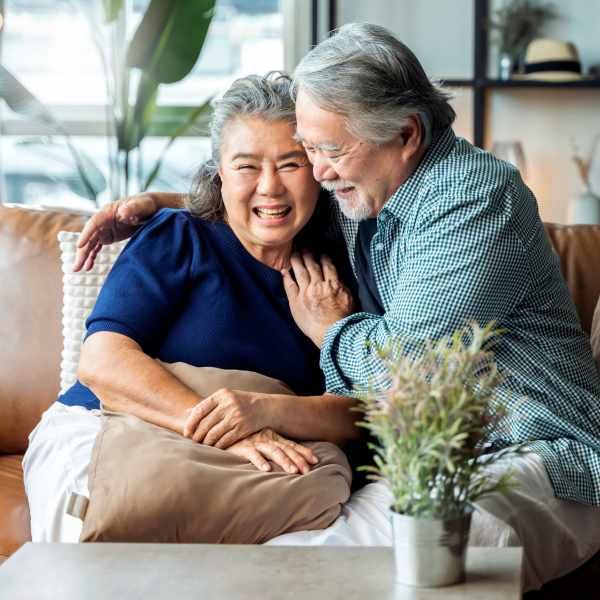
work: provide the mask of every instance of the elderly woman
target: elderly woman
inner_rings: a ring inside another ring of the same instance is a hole
[[[307,247],[322,259],[318,262],[305,253],[302,257],[308,269],[319,273],[351,311],[352,296],[339,280],[332,261],[339,247],[326,227],[328,198],[321,198],[302,146],[294,140],[295,118],[287,76],[273,74],[265,78],[253,76],[236,81],[216,106],[212,124],[212,159],[199,169],[188,211],[164,209],[135,234],[112,269],[89,318],[78,374],[80,380],[57,400],[31,434],[29,448],[24,458],[25,484],[31,511],[33,541],[78,541],[82,523],[64,512],[71,492],[87,495],[87,471],[98,425],[99,408],[130,415],[193,440],[237,455],[265,472],[277,466],[290,474],[305,474],[319,461],[312,450],[297,441],[319,440],[342,444],[358,437],[351,408],[353,399],[325,394],[317,347],[295,326],[283,286],[282,272],[290,268],[293,252]],[[190,365],[256,372],[284,382],[295,392],[291,395],[222,390],[202,398],[164,366],[179,361]]]

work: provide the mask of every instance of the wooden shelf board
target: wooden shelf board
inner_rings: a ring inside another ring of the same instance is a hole
[[[528,80],[517,79],[505,80],[486,79],[476,81],[475,85],[488,88],[584,88],[600,88],[600,79],[587,79],[572,81],[550,81]]]
[[[471,79],[454,79],[450,78],[446,79],[441,78],[440,80],[444,86],[449,87],[473,87],[475,84],[475,80]]]
[[[445,87],[467,87],[490,88],[568,88],[587,89],[600,88],[600,79],[591,79],[572,81],[562,81],[556,82],[552,81],[522,80],[515,79],[507,80],[483,79],[484,80],[462,79],[439,79]]]

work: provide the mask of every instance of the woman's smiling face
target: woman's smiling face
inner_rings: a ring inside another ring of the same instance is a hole
[[[295,125],[286,121],[268,121],[259,117],[239,117],[226,124],[221,148],[219,172],[222,184],[221,190],[228,224],[245,247],[252,255],[268,264],[271,260],[263,260],[261,256],[278,258],[284,255],[287,262],[294,237],[303,228],[314,212],[319,192],[319,185],[313,178],[311,166],[301,145],[294,139]]]

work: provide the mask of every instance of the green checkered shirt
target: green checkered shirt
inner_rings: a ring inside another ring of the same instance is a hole
[[[506,428],[493,434],[493,449],[531,440],[530,447],[542,456],[557,497],[600,506],[600,384],[587,339],[580,326],[575,308],[537,210],[535,198],[523,183],[516,169],[456,137],[449,128],[437,138],[412,176],[388,200],[377,218],[377,230],[370,244],[373,273],[386,312],[382,317],[362,312],[347,317],[328,328],[321,352],[321,363],[329,392],[353,395],[354,386],[366,386],[383,368],[367,341],[381,348],[390,337],[405,336],[414,339],[437,339],[474,320],[483,325],[493,320],[506,332],[495,347],[496,363],[511,376],[501,393],[511,407]],[[336,212],[352,258],[358,224]]]

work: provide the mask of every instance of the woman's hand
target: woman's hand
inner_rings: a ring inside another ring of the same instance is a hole
[[[289,473],[307,473],[310,469],[310,465],[318,464],[318,459],[311,449],[283,437],[272,430],[267,428],[260,431],[230,446],[227,451],[246,459],[258,469],[264,471],[271,471],[269,460],[278,465],[285,471]]]
[[[225,449],[254,433],[268,426],[269,422],[264,394],[260,394],[222,388],[204,399],[191,409],[183,430],[183,435],[203,444]]]
[[[148,193],[140,193],[111,203],[105,206],[88,220],[80,235],[77,247],[77,252],[72,271],[79,271],[83,267],[88,271],[92,268],[96,257],[103,245],[109,244],[129,238],[144,220],[152,216],[158,209],[154,196]]]
[[[320,263],[315,260],[310,253],[305,252],[301,254],[294,254],[291,259],[292,267],[296,281],[293,280],[289,271],[282,271],[284,286],[294,320],[300,329],[320,348],[327,329],[336,322],[349,315],[353,312],[353,299],[350,292],[338,277],[337,272],[331,260],[327,257],[322,257]]]

